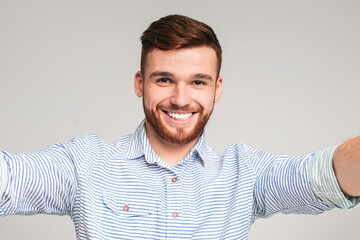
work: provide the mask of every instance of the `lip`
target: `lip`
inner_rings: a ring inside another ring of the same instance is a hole
[[[197,113],[195,111],[191,111],[177,110],[172,110],[162,109],[160,110],[166,113],[169,112],[180,114]]]

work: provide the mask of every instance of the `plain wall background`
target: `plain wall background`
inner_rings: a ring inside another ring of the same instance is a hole
[[[133,92],[133,76],[139,68],[140,54],[140,35],[152,21],[166,15],[175,13],[187,15],[213,26],[223,47],[223,58],[224,96],[216,105],[214,113],[207,127],[207,141],[219,151],[224,151],[229,144],[236,141],[274,153],[297,154],[307,154],[344,141],[360,134],[360,26],[360,2],[355,0],[304,0],[300,1],[278,0],[195,1],[83,0],[0,0],[0,148],[12,152],[21,152],[40,149],[57,142],[63,142],[75,136],[95,132],[110,142],[133,131],[143,118],[141,101]],[[356,238],[360,235],[359,221],[360,209],[349,211],[336,210],[317,216],[277,215],[269,219],[256,221],[250,232],[250,239],[325,239],[332,240]],[[0,219],[0,239],[75,239],[75,232],[70,218],[40,215],[29,217],[12,216]]]

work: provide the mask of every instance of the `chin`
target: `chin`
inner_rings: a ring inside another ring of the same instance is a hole
[[[167,114],[162,112],[156,111],[147,110],[144,105],[144,110],[146,119],[146,123],[150,125],[153,133],[166,142],[174,144],[178,144],[183,145],[191,143],[199,138],[202,134],[209,118],[211,114],[203,114],[202,112],[198,112],[188,124],[185,123],[184,126],[181,126],[181,122],[171,120]]]

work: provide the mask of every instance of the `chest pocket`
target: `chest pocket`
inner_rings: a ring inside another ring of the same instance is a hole
[[[140,189],[135,191],[133,190],[125,190],[116,192],[114,191],[103,191],[103,201],[106,207],[113,213],[117,215],[125,218],[144,217],[148,216],[149,217],[153,217],[156,215],[157,207],[156,195],[148,189]]]

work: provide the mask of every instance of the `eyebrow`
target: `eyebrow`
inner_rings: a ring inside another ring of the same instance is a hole
[[[172,77],[175,75],[169,72],[161,71],[156,71],[152,73],[151,74],[149,78],[157,77],[161,76],[162,77]]]
[[[174,74],[170,73],[171,72],[161,71],[156,71],[152,73],[151,74],[149,78],[158,77],[174,77]],[[193,78],[206,80],[213,81],[213,79],[210,75],[201,73],[197,73],[192,75]]]
[[[194,74],[193,77],[197,79],[202,79],[206,80],[213,81],[213,79],[210,75],[206,74],[198,73],[199,74]]]

